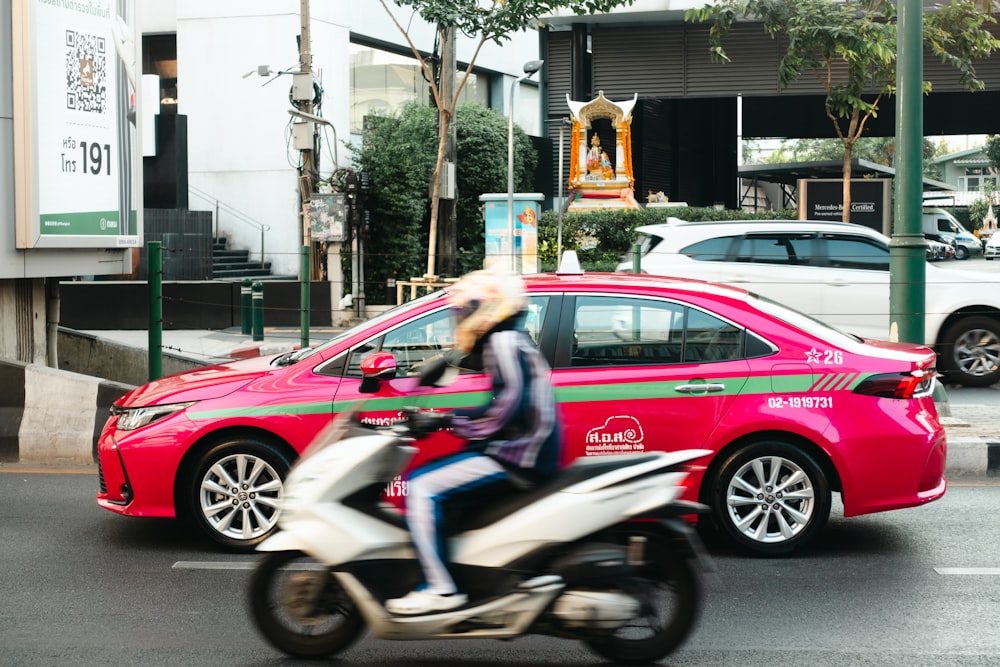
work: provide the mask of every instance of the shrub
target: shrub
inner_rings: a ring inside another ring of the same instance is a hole
[[[430,186],[438,145],[436,108],[411,103],[395,114],[372,114],[366,120],[361,146],[349,146],[354,152],[354,168],[368,173],[371,187],[366,206],[369,216],[369,228],[365,240],[366,301],[375,304],[383,302],[386,279],[406,280],[426,273],[430,203]],[[476,104],[464,104],[457,107],[455,120],[457,165],[456,170],[458,198],[456,206],[457,270],[460,275],[483,266],[484,226],[479,195],[489,192],[507,192],[507,119],[496,112]],[[515,188],[531,188],[537,155],[528,135],[515,126]],[[350,258],[345,256],[345,275],[350,275]]]

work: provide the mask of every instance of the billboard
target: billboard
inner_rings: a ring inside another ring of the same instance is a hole
[[[866,226],[891,237],[892,191],[892,179],[863,179],[851,179],[851,203],[850,222]],[[839,222],[843,221],[843,179],[799,179],[798,185],[799,220],[830,220]]]
[[[138,130],[135,122],[141,98],[134,73],[136,42],[131,0],[13,0],[12,12],[15,192],[16,247],[20,249],[43,248],[127,248],[141,245],[141,165]]]

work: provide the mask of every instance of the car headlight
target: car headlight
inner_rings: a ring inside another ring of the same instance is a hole
[[[117,416],[117,429],[126,431],[138,429],[160,419],[167,417],[194,404],[193,400],[189,402],[129,408],[114,406],[111,409],[112,414]]]

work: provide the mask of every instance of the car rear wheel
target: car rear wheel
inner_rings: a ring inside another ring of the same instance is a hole
[[[204,453],[195,468],[188,494],[191,512],[196,523],[210,539],[232,551],[250,551],[275,530],[280,511],[280,503],[283,492],[283,481],[291,464],[284,454],[271,444],[257,439],[240,437],[218,443]]]
[[[737,450],[725,460],[712,482],[711,501],[713,518],[719,533],[743,551],[752,555],[769,557],[785,555],[803,547],[823,528],[829,516],[831,501],[829,484],[820,466],[805,452],[789,443],[778,441],[760,441]]]
[[[960,384],[971,387],[990,386],[1000,381],[1000,324],[992,318],[983,316],[971,316],[962,319],[950,327],[944,337],[944,344],[939,362],[949,379]]]

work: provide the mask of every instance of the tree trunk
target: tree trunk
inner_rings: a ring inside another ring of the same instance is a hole
[[[439,143],[435,167],[432,178],[430,222],[429,226],[427,271],[424,277],[428,281],[437,279],[435,271],[435,265],[437,249],[437,222],[439,207],[440,179],[447,141],[448,131],[451,121],[451,113],[441,113],[439,126]]]

